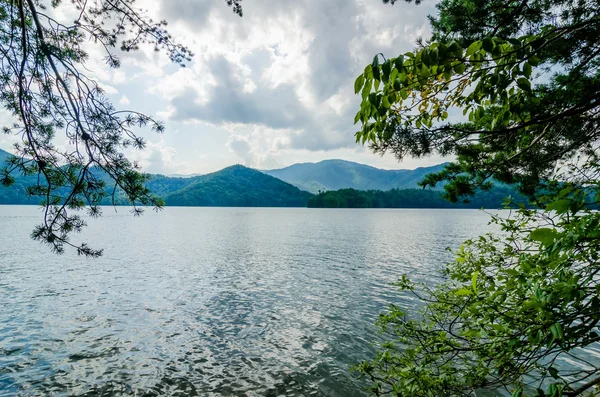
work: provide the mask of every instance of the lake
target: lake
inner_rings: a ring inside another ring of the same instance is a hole
[[[411,306],[414,302],[402,298],[389,283],[406,273],[416,280],[438,281],[437,269],[453,257],[445,248],[458,246],[462,241],[490,229],[488,215],[478,210],[360,210],[244,208],[167,208],[158,214],[150,211],[136,219],[124,208],[104,208],[104,218],[92,220],[82,235],[73,237],[106,250],[100,259],[79,258],[72,250],[61,256],[53,255],[48,248],[28,238],[32,229],[41,219],[41,211],[35,206],[0,206],[0,395],[74,395],[97,396],[130,395],[150,396],[171,395],[362,396],[364,384],[349,372],[349,366],[371,356],[377,332],[373,324],[377,316],[390,303]]]

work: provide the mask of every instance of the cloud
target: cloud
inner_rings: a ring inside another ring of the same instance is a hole
[[[128,154],[130,158],[138,163],[144,172],[167,175],[177,173],[192,173],[193,169],[188,162],[181,160],[176,149],[172,146],[168,146],[162,139],[157,142],[146,141],[146,148],[142,151],[132,151]]]
[[[230,125],[228,129],[236,132],[232,132],[227,142],[227,148],[236,155],[237,159],[247,166],[259,169],[263,169],[276,168],[282,166],[282,149],[285,145],[288,134],[282,134],[281,130],[272,129],[258,126]]]
[[[144,46],[138,51],[125,53],[115,49],[122,62],[122,68],[115,70],[107,67],[103,48],[90,41],[84,45],[91,58],[85,63],[91,77],[97,79],[115,103],[166,120],[167,132],[156,142],[156,136],[142,129],[138,133],[152,141],[144,152],[132,154],[148,172],[181,173],[215,170],[238,161],[257,168],[272,168],[292,162],[338,157],[393,167],[397,164],[392,157],[377,157],[355,143],[354,134],[359,128],[352,123],[361,99],[353,92],[353,81],[377,53],[393,56],[413,49],[417,38],[429,36],[427,15],[435,12],[435,0],[417,5],[399,2],[394,6],[384,5],[381,0],[299,0],[289,1],[255,0],[244,3],[244,17],[235,16],[224,0],[147,0],[138,2],[154,20],[166,19],[169,23],[168,29],[175,39],[190,48],[196,56],[184,69],[171,64],[166,54],[154,52],[152,46]],[[14,141],[11,136],[0,136],[0,146],[5,147]],[[59,146],[69,149],[69,141],[59,134]],[[72,11],[66,10],[59,20],[72,21]]]
[[[217,83],[209,89],[207,101],[204,103],[197,91],[190,87],[186,88],[169,102],[174,107],[175,111],[170,117],[176,121],[204,121],[215,124],[237,123],[263,125],[273,128],[304,128],[311,120],[308,110],[301,102],[292,84],[280,84],[274,87],[269,87],[262,84],[256,84],[251,77],[239,72],[237,66],[223,57],[217,57],[209,62],[208,66],[211,74]]]
[[[239,157],[243,160],[246,165],[254,165],[254,157],[251,146],[246,138],[238,135],[234,134],[229,137],[228,144],[229,148]]]
[[[428,33],[425,15],[433,8],[408,4],[387,6],[375,0],[297,0],[293,2],[278,2],[259,0],[246,4],[244,18],[235,17],[222,1],[202,0],[163,0],[161,7],[168,18],[175,23],[175,29],[197,55],[190,68],[176,71],[157,82],[150,92],[159,93],[168,101],[167,110],[161,113],[174,122],[189,123],[203,122],[218,126],[234,124],[278,130],[287,136],[279,148],[324,151],[354,146],[355,127],[352,122],[360,101],[353,93],[353,80],[379,51],[393,56],[400,52],[411,50],[417,37]],[[239,129],[231,132],[243,137]]]
[[[199,153],[216,168],[237,161],[258,168],[274,167],[305,156],[312,159],[354,154],[367,156],[363,147],[355,143],[354,134],[358,127],[352,124],[361,99],[352,92],[354,79],[378,52],[393,56],[413,49],[417,37],[428,35],[427,14],[434,10],[435,2],[426,2],[419,6],[402,2],[393,7],[382,4],[381,0],[300,0],[288,1],[254,0],[244,5],[244,18],[234,15],[224,0],[149,0],[143,2],[144,13],[156,20],[167,19],[172,37],[192,49],[196,57],[184,69],[171,64],[166,54],[154,52],[151,46],[144,46],[138,51],[125,53],[115,50],[123,65],[117,70],[107,68],[102,48],[90,42],[85,45],[91,56],[86,66],[114,102],[166,120],[166,141],[151,142],[143,153],[133,155],[148,172],[171,173],[197,172],[197,168],[210,169],[212,165],[200,165]],[[70,14],[62,17],[68,21]]]

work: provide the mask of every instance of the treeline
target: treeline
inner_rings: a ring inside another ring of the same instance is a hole
[[[441,191],[424,189],[393,189],[388,191],[372,190],[365,191],[352,189],[345,189],[322,192],[308,199],[308,208],[479,208],[483,207],[491,209],[502,208],[502,204],[508,196],[512,196],[517,203],[527,203],[527,199],[508,187],[496,187],[486,192],[480,192],[467,203],[453,204],[444,199]]]

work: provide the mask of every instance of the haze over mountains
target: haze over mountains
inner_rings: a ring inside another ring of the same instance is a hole
[[[335,160],[327,160],[316,163],[298,163],[282,169],[267,170],[263,172],[296,186],[301,189],[314,193],[322,191],[352,188],[358,190],[383,190],[417,188],[419,183],[426,174],[440,171],[444,168],[445,164],[428,167],[423,167],[412,170],[385,170],[358,163],[337,159]]]

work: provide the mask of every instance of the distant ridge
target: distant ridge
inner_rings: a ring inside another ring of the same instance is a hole
[[[333,159],[314,163],[299,163],[280,169],[266,170],[262,172],[280,179],[301,189],[314,193],[324,191],[350,188],[358,190],[383,190],[417,188],[419,183],[426,174],[441,171],[447,163],[426,167],[422,167],[412,170],[387,170],[349,161]]]

